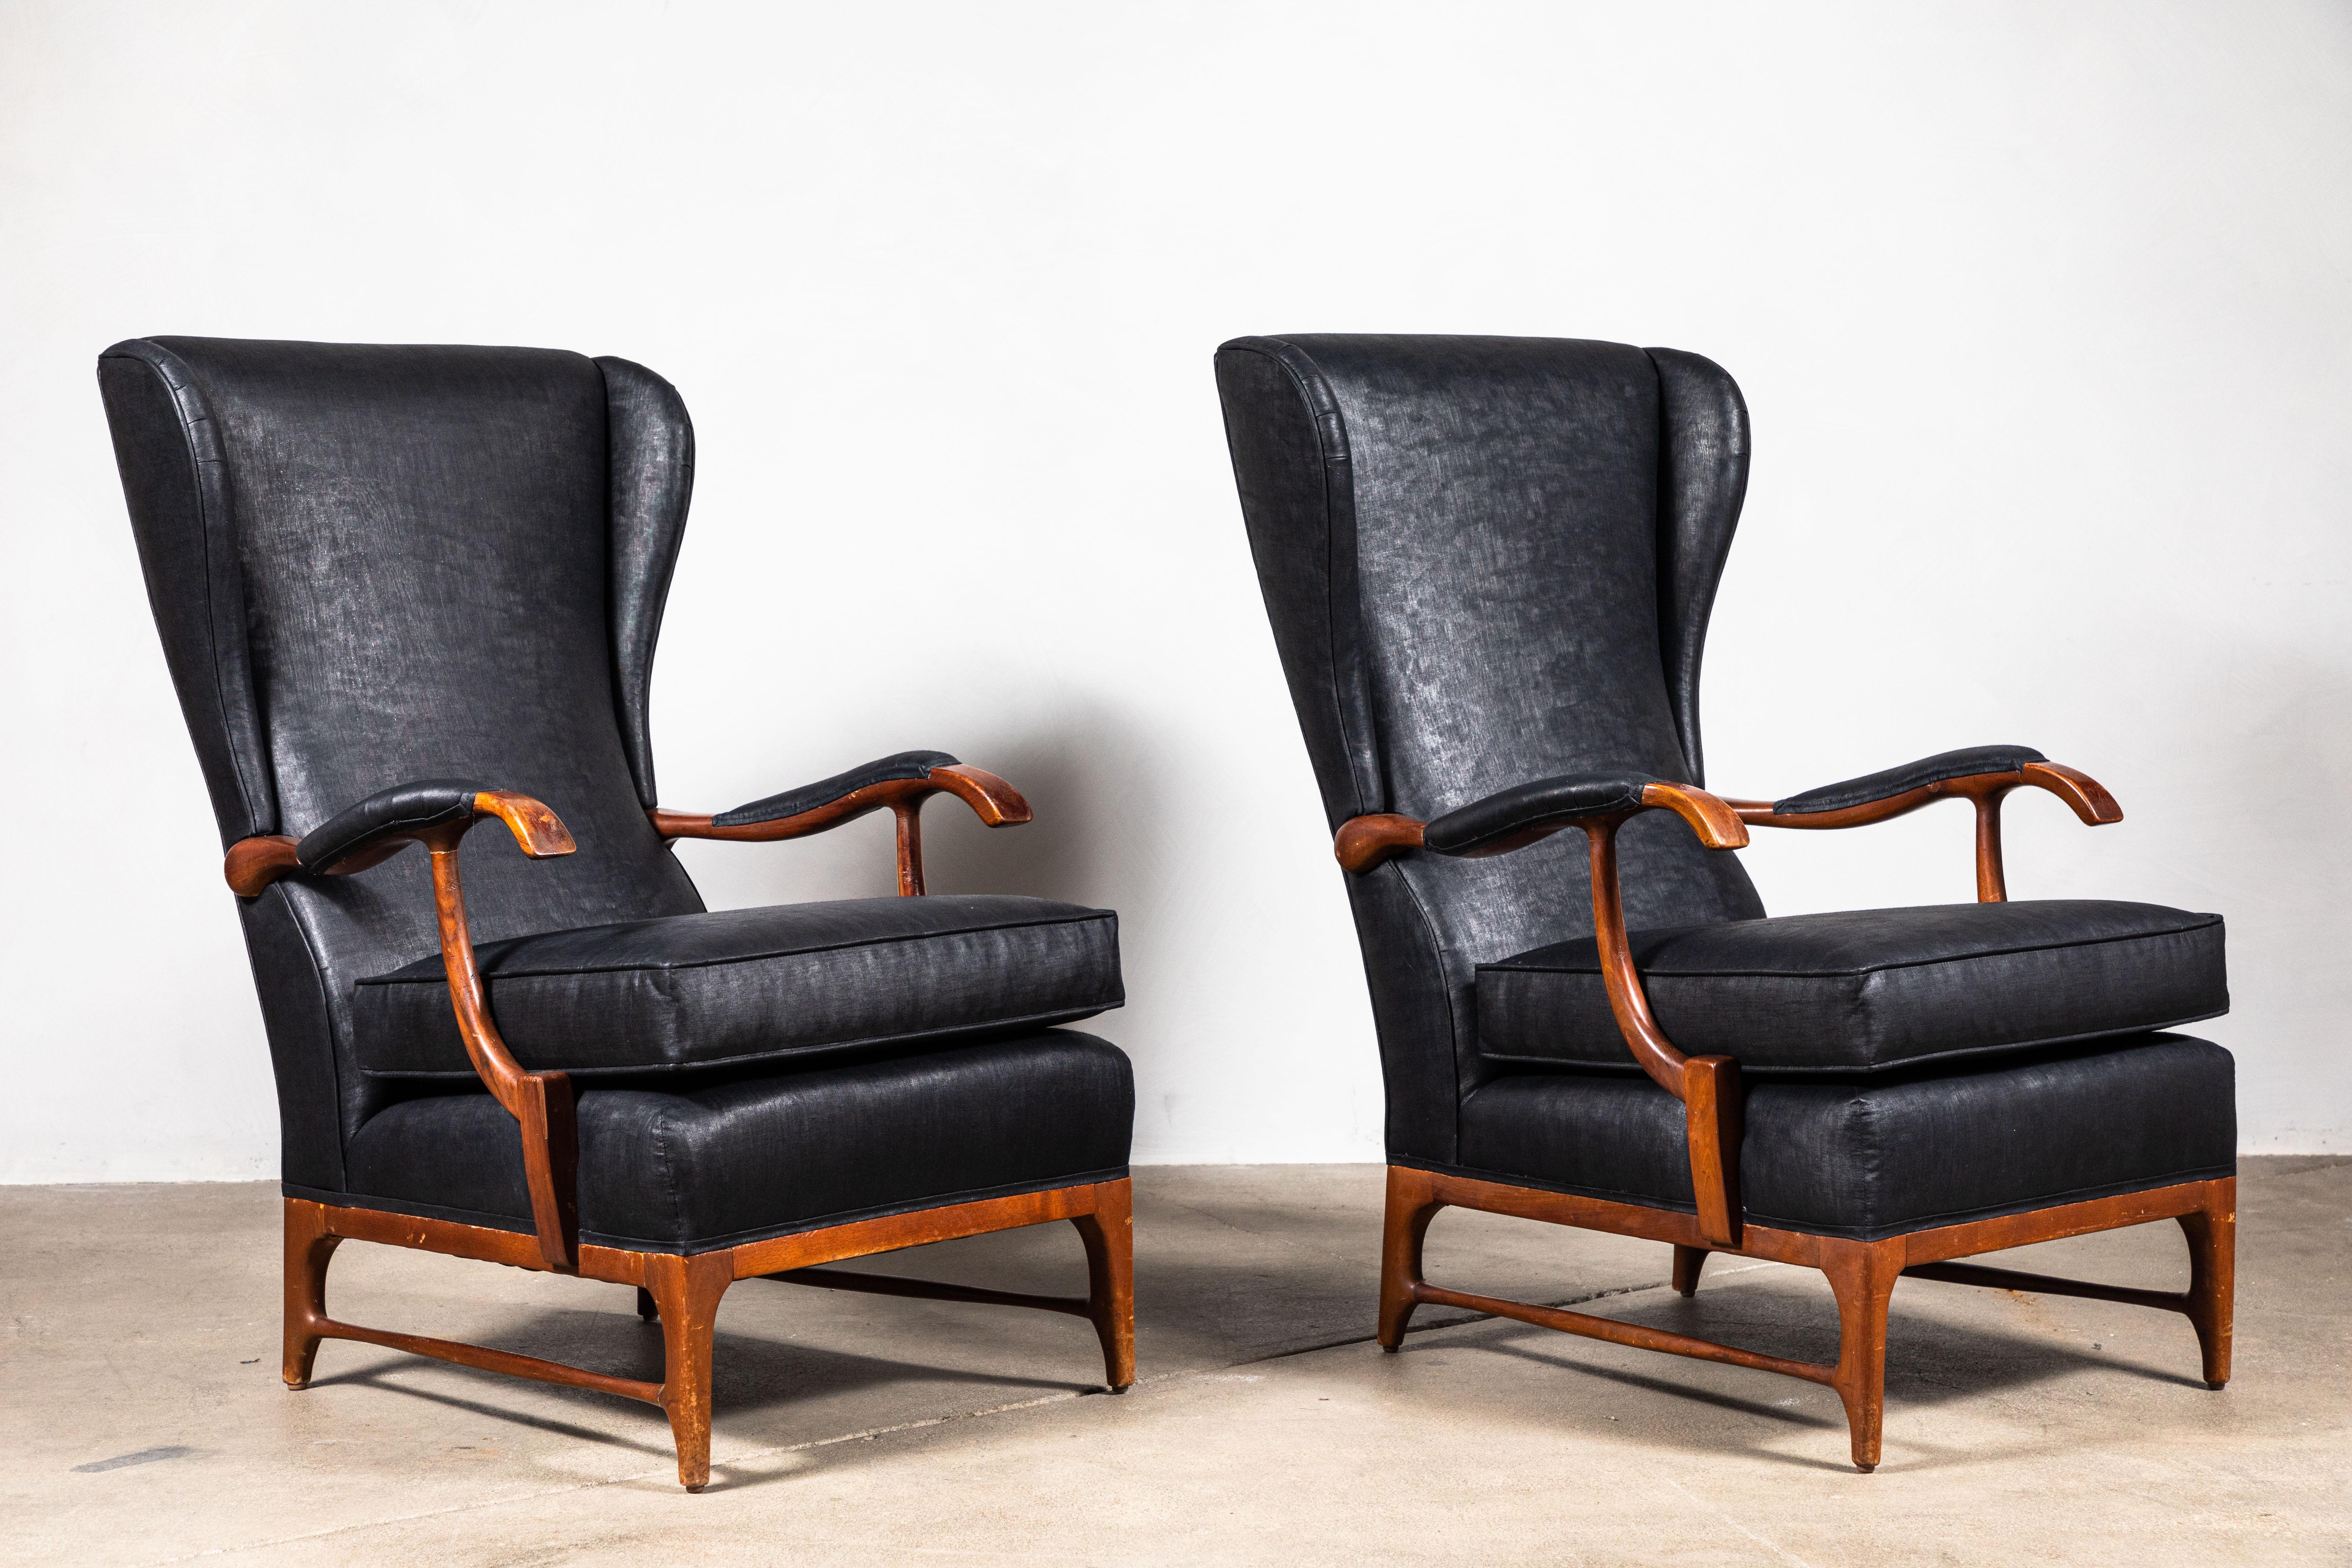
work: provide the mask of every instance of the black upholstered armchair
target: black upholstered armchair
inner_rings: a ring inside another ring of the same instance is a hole
[[[1356,912],[1385,1071],[1390,1176],[1378,1338],[1393,1351],[1417,1302],[1463,1306],[1592,1337],[1799,1376],[1837,1390],[1863,1470],[1879,1462],[1887,1301],[1898,1276],[2020,1288],[2169,1308],[2191,1319],[2212,1387],[2229,1378],[2234,1191],[2232,1060],[2220,1047],[2165,1031],[2227,1010],[2221,919],[2137,903],[2006,900],[1998,816],[2009,793],[2046,790],[2092,825],[2121,818],[2098,784],[2022,746],[1963,750],[1773,802],[1718,798],[1703,789],[1697,696],[1704,631],[1745,492],[1747,412],[1731,378],[1697,355],[1597,342],[1441,337],[1302,336],[1235,340],[1216,359],[1230,445],[1260,581]],[[1439,1288],[1422,1277],[1423,1235],[1453,1205],[1672,1242],[1675,1288],[1691,1295],[1712,1251],[1820,1268],[1836,1295],[1842,1349],[1835,1366],[1792,1362],[1680,1334]],[[1769,919],[1733,854],[1754,826],[1844,829],[1948,798],[1974,808],[1979,903]],[[2170,1217],[2185,1228],[2192,1255],[2189,1289],[2166,1294],[2042,1279],[1951,1260],[2025,1243]]]
[[[688,1489],[708,1482],[714,1317],[722,1293],[744,1278],[1046,1308],[1091,1319],[1113,1388],[1133,1382],[1129,1157],[1132,1075],[1116,1047],[1059,1027],[1122,1002],[1114,914],[1033,898],[922,895],[919,813],[928,796],[950,795],[994,827],[1030,820],[1007,783],[940,752],[911,752],[713,816],[657,806],[646,714],[650,666],[692,480],[692,429],[672,387],[630,362],[528,349],[360,346],[164,338],[119,343],[98,368],[153,609],[219,823],[262,1004],[280,1102],[286,1237],[285,1381],[305,1387],[321,1339],[348,1339],[646,1400],[667,1410]],[[381,1242],[637,1287],[637,1312],[660,1321],[666,1373],[657,1384],[330,1319],[323,1291],[330,1255],[343,1238]],[[707,912],[668,841],[790,839],[887,807],[897,816],[898,897]],[[1075,1222],[1088,1261],[1086,1296],[1034,1298],[816,1268],[834,1260],[1059,1218]]]

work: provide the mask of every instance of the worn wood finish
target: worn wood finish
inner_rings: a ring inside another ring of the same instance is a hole
[[[1089,1318],[1096,1328],[1106,1367],[1106,1384],[1113,1394],[1121,1393],[1135,1382],[1131,1183],[1124,1179],[1097,1187],[1093,1211],[1071,1217],[1088,1258]]]
[[[1853,1463],[1866,1473],[1881,1461],[1887,1314],[1895,1282],[1906,1274],[1972,1284],[1995,1284],[2167,1308],[2186,1313],[2197,1327],[2208,1384],[2218,1388],[2228,1380],[2233,1278],[2234,1180],[2191,1183],[1864,1242],[1746,1224],[1737,1246],[1710,1244],[1696,1215],[1392,1165],[1389,1169],[1377,1338],[1386,1351],[1399,1347],[1414,1307],[1423,1301],[1481,1311],[1610,1342],[1801,1377],[1834,1388],[1848,1415]],[[1793,1362],[1637,1325],[1434,1287],[1423,1278],[1423,1250],[1429,1224],[1445,1206],[1458,1206],[1671,1243],[1675,1249],[1673,1288],[1689,1296],[1711,1250],[1817,1268],[1827,1278],[1840,1314],[1840,1358],[1834,1368]],[[2191,1244],[2192,1282],[2181,1297],[1947,1263],[1949,1258],[2162,1219],[2178,1219]]]
[[[294,1199],[285,1199],[284,1379],[292,1389],[309,1385],[321,1340],[352,1340],[510,1375],[616,1394],[659,1405],[670,1417],[683,1486],[699,1491],[709,1478],[711,1363],[718,1304],[734,1280],[795,1270],[940,1240],[1060,1220],[1073,1221],[1087,1254],[1090,1291],[1086,1299],[1035,1297],[856,1274],[794,1278],[792,1282],[1036,1308],[1086,1317],[1096,1328],[1105,1356],[1106,1382],[1115,1392],[1134,1383],[1131,1187],[1125,1178],[891,1215],[688,1256],[580,1246],[568,1267],[551,1263],[535,1235]],[[329,1262],[343,1239],[362,1240],[634,1286],[639,1316],[658,1322],[664,1337],[666,1373],[660,1384],[607,1375],[504,1351],[340,1322],[326,1313],[325,1283]]]
[[[737,1277],[730,1251],[687,1255],[656,1254],[646,1257],[645,1288],[656,1301],[665,1348],[665,1377],[655,1399],[667,1412],[672,1426],[680,1484],[689,1492],[700,1492],[709,1479],[713,1344],[716,1312],[720,1300]]]
[[[922,865],[920,814],[921,800],[894,805],[898,884],[900,896],[922,896],[925,890]]]
[[[1685,1299],[1695,1296],[1706,1262],[1710,1255],[1707,1249],[1676,1245],[1673,1248],[1672,1288]]]
[[[1334,839],[1334,854],[1340,866],[1350,874],[1363,874],[1403,849],[1423,847],[1425,824],[1416,819],[1396,814],[1374,814],[1351,818],[1339,828]]]
[[[2205,1201],[2197,1210],[2177,1216],[2189,1247],[2191,1268],[2188,1313],[2200,1342],[2204,1380],[2214,1391],[2224,1387],[2231,1378],[2233,1321],[2235,1207],[2234,1177],[2210,1184]]]

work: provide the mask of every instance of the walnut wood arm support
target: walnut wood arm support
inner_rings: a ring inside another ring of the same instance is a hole
[[[2020,786],[2041,788],[2064,801],[2084,825],[2094,826],[2121,822],[2124,815],[2114,798],[2096,780],[2072,767],[2045,761],[2029,761],[2013,768],[1937,780],[1856,804],[1822,810],[1790,811],[1790,803],[1732,799],[1725,803],[1750,826],[1805,829],[1834,829],[1865,826],[1899,816],[1945,798],[1970,800],[1975,809],[1978,899],[1981,903],[2006,900],[2000,814],[2002,799]]]
[[[814,835],[887,806],[897,817],[897,851],[899,893],[916,897],[924,893],[919,814],[925,800],[944,793],[963,801],[988,827],[1024,825],[1034,818],[1026,800],[1007,781],[981,768],[958,763],[926,768],[918,776],[889,778],[866,784],[791,815],[755,821],[723,821],[750,808],[712,816],[694,816],[655,807],[647,813],[656,829],[666,838],[695,838],[745,842],[766,842]]]
[[[1335,855],[1349,873],[1363,874],[1395,854],[1413,848],[1475,858],[1510,852],[1572,825],[1588,834],[1595,933],[1604,984],[1620,1032],[1634,1059],[1654,1080],[1685,1103],[1689,1157],[1700,1229],[1707,1241],[1730,1247],[1738,1246],[1743,1215],[1738,1184],[1742,1100],[1737,1059],[1727,1057],[1690,1058],[1674,1047],[1653,1016],[1626,937],[1615,846],[1617,827],[1643,810],[1669,810],[1681,816],[1707,848],[1734,849],[1749,842],[1745,826],[1727,803],[1692,786],[1654,781],[1639,786],[1635,804],[1612,810],[1581,810],[1545,816],[1459,850],[1429,849],[1426,823],[1386,813],[1355,818],[1342,826],[1335,840]]]
[[[247,839],[231,847],[224,871],[239,897],[255,897],[280,878],[291,875],[342,875],[377,864],[412,841],[424,844],[430,855],[436,916],[449,991],[467,1057],[487,1088],[519,1124],[541,1267],[569,1273],[577,1268],[577,1145],[574,1100],[567,1074],[526,1072],[513,1058],[492,1020],[470,935],[458,867],[459,842],[477,822],[494,817],[506,825],[528,858],[541,858],[572,854],[577,846],[558,816],[541,802],[512,791],[477,790],[439,780],[373,795],[306,839],[277,835]]]

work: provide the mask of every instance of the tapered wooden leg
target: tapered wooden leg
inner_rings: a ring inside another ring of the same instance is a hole
[[[1710,1255],[1708,1248],[1674,1245],[1672,1286],[1682,1297],[1688,1298],[1694,1296],[1703,1269]]]
[[[1426,1173],[1391,1165],[1388,1170],[1377,1340],[1384,1351],[1394,1354],[1400,1348],[1416,1301],[1416,1287],[1423,1283],[1423,1252],[1426,1231],[1436,1214],[1445,1205],[1434,1197],[1434,1184]]]
[[[1904,1267],[1905,1243],[1900,1239],[1875,1243],[1824,1240],[1821,1263],[1834,1293],[1839,1312],[1841,1333],[1840,1355],[1832,1385],[1843,1401],[1849,1422],[1853,1462],[1864,1474],[1874,1470],[1880,1460],[1884,1412],[1885,1359],[1888,1311],[1892,1289]]]
[[[666,1372],[659,1399],[672,1424],[681,1485],[691,1493],[702,1490],[709,1478],[713,1342],[718,1302],[733,1281],[732,1255],[721,1251],[685,1257],[656,1253],[646,1258],[646,1287],[656,1302],[664,1338]]]
[[[641,1286],[635,1289],[635,1304],[637,1314],[641,1320],[648,1322],[657,1321],[657,1305],[652,1294]]]
[[[284,1271],[283,1380],[289,1389],[301,1390],[310,1384],[320,1337],[314,1328],[326,1319],[324,1290],[329,1264],[341,1238],[327,1233],[326,1208],[310,1201],[289,1199],[284,1201]]]
[[[1113,1394],[1122,1392],[1135,1382],[1131,1181],[1125,1179],[1096,1186],[1097,1209],[1071,1221],[1084,1243],[1088,1264],[1089,1281],[1088,1315],[1097,1330],[1104,1358],[1107,1385]]]
[[[2213,1196],[2201,1212],[2178,1216],[2189,1246],[2191,1267],[2189,1314],[2200,1343],[2204,1378],[2210,1389],[2223,1388],[2231,1377],[2234,1272],[2234,1177],[2209,1184]]]

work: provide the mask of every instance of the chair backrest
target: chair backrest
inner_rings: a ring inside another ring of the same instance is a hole
[[[1687,353],[1576,340],[1302,334],[1235,340],[1220,349],[1216,368],[1243,508],[1275,635],[1332,827],[1361,813],[1397,812],[1426,820],[1517,783],[1622,765],[1700,784],[1698,677],[1706,622],[1745,491],[1747,415],[1735,383],[1712,363]],[[1349,883],[1380,1031],[1391,1152],[1442,1163],[1454,1159],[1456,1107],[1479,1081],[1472,990],[1475,964],[1591,932],[1584,836],[1571,831],[1512,855],[1475,860],[1407,854]],[[1625,907],[1633,927],[1705,923],[1761,915],[1754,889],[1731,855],[1704,850],[1670,815],[1646,814],[1621,834]]]
[[[646,707],[653,649],[691,489],[692,436],[682,403],[665,381],[631,363],[544,350],[154,338],[118,343],[100,358],[99,374],[155,617],[226,844],[257,833],[302,834],[375,790],[419,777],[461,777],[538,796],[562,816],[580,846],[572,858],[529,863],[504,833],[484,828],[467,841],[468,910],[478,940],[699,910],[699,899],[645,815],[656,799]],[[360,875],[282,880],[243,910],[278,1075],[289,1184],[341,1192],[341,1143],[376,1102],[348,1049],[352,984],[437,950],[425,857],[415,850]]]

